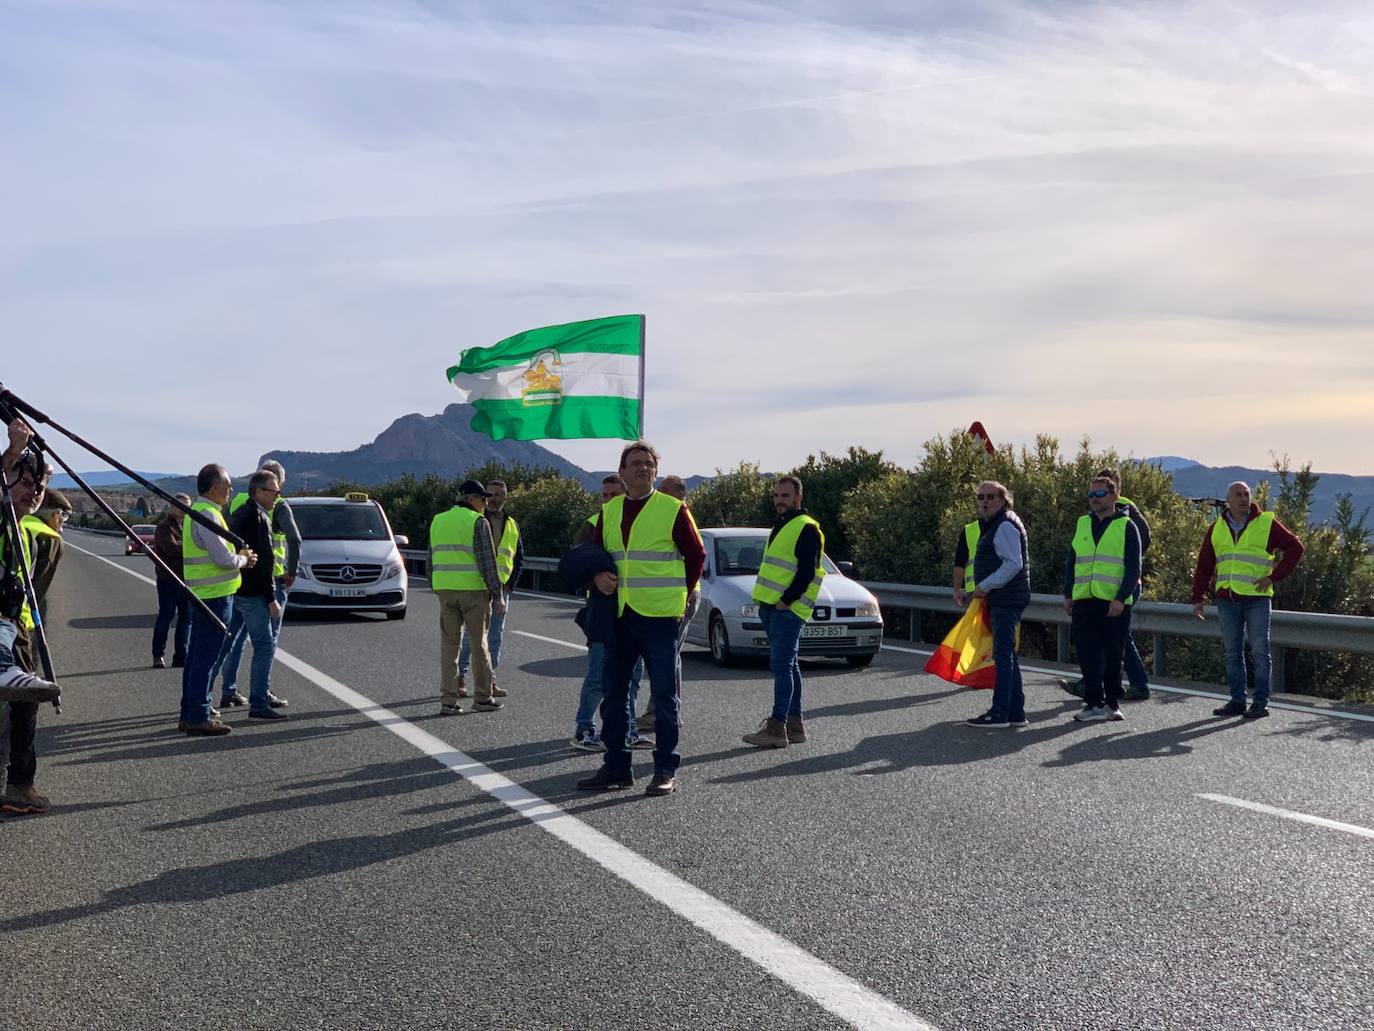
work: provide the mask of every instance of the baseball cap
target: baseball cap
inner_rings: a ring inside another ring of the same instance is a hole
[[[479,496],[488,497],[493,496],[485,488],[481,482],[470,479],[463,482],[459,489],[460,496]]]

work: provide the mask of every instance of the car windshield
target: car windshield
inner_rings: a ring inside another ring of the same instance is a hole
[[[385,540],[391,537],[379,508],[372,503],[341,502],[337,504],[314,504],[293,506],[292,513],[303,540]]]
[[[755,536],[737,536],[717,538],[715,542],[715,576],[754,575],[758,573],[768,538],[765,533]],[[822,566],[827,574],[839,574],[838,570],[828,556],[822,554]]]

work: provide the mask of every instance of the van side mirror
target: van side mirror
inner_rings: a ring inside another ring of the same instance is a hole
[[[848,578],[853,578],[855,573],[855,567],[853,563],[849,561],[837,561],[835,564],[840,574]]]
[[[398,548],[405,548],[409,546],[410,541],[408,536],[401,534],[397,534],[392,538]]]

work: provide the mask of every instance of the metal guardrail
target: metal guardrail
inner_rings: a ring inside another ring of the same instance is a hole
[[[522,579],[529,588],[536,591],[544,589],[545,582],[548,576],[557,572],[558,559],[526,556],[523,568]],[[428,554],[427,550],[409,549],[399,549],[410,577],[428,577]]]
[[[1374,618],[1334,614],[1273,610],[1271,618],[1272,685],[1274,691],[1283,691],[1285,648],[1374,654]],[[1132,632],[1152,633],[1154,649],[1153,673],[1167,676],[1167,638],[1174,637],[1221,639],[1221,629],[1215,606],[1206,607],[1207,620],[1197,620],[1190,605],[1143,601],[1133,606]],[[864,586],[874,593],[883,607],[919,613],[923,611],[957,613],[963,610],[953,601],[950,587],[864,582]],[[1064,613],[1061,595],[1033,594],[1022,620],[1058,626],[1058,662],[1070,662],[1070,617]],[[912,631],[908,639],[919,642],[919,615],[909,621]]]

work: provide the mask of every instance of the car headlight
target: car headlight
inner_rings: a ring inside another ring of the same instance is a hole
[[[391,579],[404,573],[404,564],[399,560],[390,560],[384,566],[380,579],[385,580]]]
[[[310,567],[304,563],[299,563],[297,573],[298,578],[311,579]]]
[[[855,611],[855,615],[859,617],[876,617],[880,615],[880,606],[875,602],[864,602],[856,607]]]
[[[758,618],[758,608],[756,604],[749,603],[742,606],[739,611],[739,615],[744,618]]]

